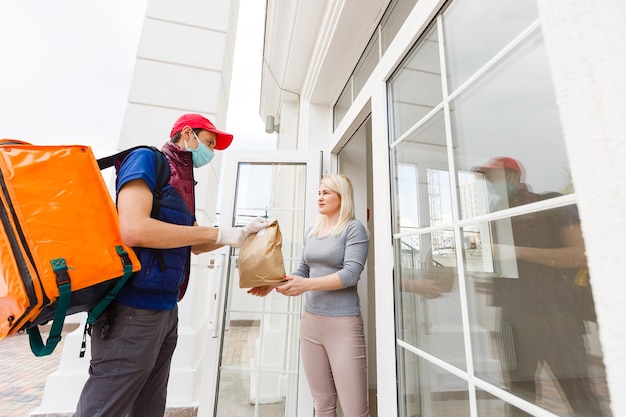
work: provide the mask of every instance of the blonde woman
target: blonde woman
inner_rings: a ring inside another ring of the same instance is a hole
[[[286,283],[276,288],[277,292],[287,296],[298,296],[305,293],[304,311],[300,325],[301,357],[308,383],[313,397],[316,417],[336,417],[337,398],[346,417],[369,417],[367,389],[366,348],[357,285],[367,257],[368,247],[368,234],[363,224],[355,219],[352,183],[345,175],[328,175],[321,180],[318,196],[319,218],[316,224],[307,232],[301,261],[297,269],[290,275],[285,276]],[[270,292],[272,288],[252,288],[249,293],[262,296]]]

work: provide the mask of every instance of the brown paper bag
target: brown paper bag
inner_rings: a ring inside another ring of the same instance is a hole
[[[238,265],[239,275],[239,288],[250,288],[262,286],[270,284],[278,284],[282,281],[285,274],[284,262],[282,252],[282,235],[279,228],[278,221],[274,219],[269,226],[255,234],[248,236],[244,241],[239,251]]]

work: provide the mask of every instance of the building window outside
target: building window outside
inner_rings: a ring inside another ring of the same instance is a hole
[[[442,10],[389,80],[388,89],[395,267],[396,321],[398,341],[399,415],[470,415],[470,401],[475,401],[479,416],[526,415],[543,409],[558,415],[610,416],[608,393],[587,270],[577,205],[535,0],[455,0]],[[516,395],[513,401],[507,401],[505,391]]]
[[[389,5],[384,14],[379,25],[374,32],[335,104],[333,107],[333,130],[335,130],[340,123],[350,107],[354,99],[359,93],[371,75],[382,55],[387,49],[414,6],[417,0],[393,0]]]
[[[352,89],[352,76],[349,81],[345,86],[333,108],[333,131],[337,127],[349,109],[351,105],[353,100]]]
[[[417,2],[417,0],[393,0],[389,5],[381,21],[380,27],[381,33],[381,49],[383,54],[388,48],[403,24]]]

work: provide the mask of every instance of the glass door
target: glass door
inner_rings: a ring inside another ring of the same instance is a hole
[[[214,417],[294,417],[313,416],[310,395],[300,368],[299,353],[299,326],[301,306],[301,297],[284,297],[274,291],[262,298],[249,295],[246,288],[240,288],[237,264],[239,249],[231,249],[225,266],[226,276],[222,286],[223,294],[218,294],[223,300],[221,327],[217,329],[220,345],[216,361],[218,365]],[[278,220],[283,239],[282,249],[287,273],[295,268],[300,258],[306,225],[311,225],[316,214],[315,199],[320,177],[319,154],[285,151],[255,152],[231,152],[224,161],[222,200],[219,224],[224,227],[244,226],[257,216]]]

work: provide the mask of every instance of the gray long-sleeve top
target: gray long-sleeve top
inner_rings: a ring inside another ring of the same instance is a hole
[[[359,297],[357,291],[357,284],[367,258],[368,248],[368,236],[364,226],[359,220],[351,220],[341,234],[337,236],[328,235],[323,237],[309,236],[305,239],[302,258],[298,267],[292,274],[306,278],[313,279],[337,272],[341,280],[343,288],[337,290],[309,291],[305,293],[305,311],[315,314],[327,316],[356,316],[361,315]]]

